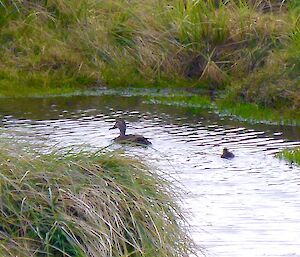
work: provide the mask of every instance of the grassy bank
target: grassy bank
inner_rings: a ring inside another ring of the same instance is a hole
[[[207,0],[203,1],[189,0],[154,0],[144,1],[108,0],[104,1],[88,0],[38,0],[32,1],[0,0],[0,7],[0,95],[13,96],[40,94],[67,93],[77,89],[94,88],[102,85],[124,87],[172,87],[206,89],[212,91],[225,90],[225,97],[239,103],[253,104],[260,107],[278,110],[282,113],[294,113],[299,111],[300,103],[299,93],[300,51],[300,5],[298,0],[283,1],[277,0],[233,0],[229,1]]]
[[[101,154],[80,153],[74,154],[69,153],[64,155],[56,153],[35,156],[2,146],[0,153],[0,164],[1,168],[0,183],[0,220],[0,250],[1,256],[80,256],[188,256],[191,250],[191,243],[182,227],[184,223],[179,208],[175,202],[177,198],[170,183],[144,165],[139,161],[111,153]]]

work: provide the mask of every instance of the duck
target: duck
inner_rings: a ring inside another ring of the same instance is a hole
[[[122,119],[117,119],[113,127],[110,128],[110,130],[118,128],[120,132],[119,136],[112,140],[116,141],[114,142],[123,143],[130,143],[140,145],[150,145],[152,144],[148,139],[141,135],[136,135],[130,134],[126,135],[126,124],[124,120]]]
[[[224,147],[223,152],[221,156],[221,158],[230,159],[234,158],[235,157],[233,153],[231,152],[226,148],[225,149]]]

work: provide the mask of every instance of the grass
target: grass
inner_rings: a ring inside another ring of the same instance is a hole
[[[293,162],[299,165],[300,165],[300,149],[298,148],[296,148],[291,150],[289,149],[284,150],[276,156],[280,157],[278,158],[284,159],[291,163],[293,163]]]
[[[300,49],[300,36],[299,1],[261,0],[202,1],[164,0],[134,1],[114,0],[98,1],[94,0],[18,1],[1,0],[0,5],[0,96],[16,96],[67,93],[78,88],[82,90],[105,85],[109,87],[149,87],[160,88],[164,87],[221,90],[227,92],[228,100],[240,103],[252,104],[280,112],[298,112],[300,107],[300,99],[298,95],[300,85],[299,81],[300,63],[298,58]]]
[[[0,252],[2,256],[75,256],[79,257],[88,256],[188,256],[192,250],[192,244],[183,226],[185,222],[177,204],[178,199],[173,186],[161,176],[144,165],[140,161],[114,153],[53,153],[38,155],[33,155],[2,144],[0,155],[1,174],[0,179],[0,221]]]
[[[147,97],[147,101],[150,103],[190,107],[197,111],[197,108],[200,112],[204,109],[214,110],[219,116],[229,116],[241,121],[246,121],[250,123],[262,123],[267,124],[288,125],[292,125],[296,126],[300,125],[300,111],[290,110],[289,108],[277,110],[277,109],[253,103],[242,102],[228,97],[214,96],[210,95],[208,92],[200,94],[180,92],[180,94],[170,93],[166,96],[151,96]],[[212,97],[216,97],[215,101]]]
[[[180,93],[182,94],[168,94],[168,96],[153,96],[147,97],[149,103],[162,104],[171,105],[184,106],[198,108],[205,109],[209,109],[214,108],[214,106],[212,102],[208,96],[195,95],[191,94],[187,94],[183,92]]]
[[[48,75],[42,74],[25,74],[27,73],[20,74],[20,73],[16,76],[3,72],[0,72],[1,96],[10,97],[17,97],[21,96],[23,97],[30,96],[43,95],[48,96],[46,95],[65,94],[70,93],[80,89],[79,85],[76,86],[72,81],[67,82],[67,79],[64,81],[59,80],[59,78],[52,78]],[[52,81],[50,86],[47,81]]]
[[[266,106],[261,105],[254,103],[241,102],[233,100],[231,101],[228,99],[218,100],[216,104],[217,108],[217,112],[221,115],[230,116],[242,121],[246,121],[252,123],[263,123],[267,124],[288,125],[292,125],[296,126],[300,125],[300,112],[298,111],[289,109],[288,107],[279,109],[273,108]]]

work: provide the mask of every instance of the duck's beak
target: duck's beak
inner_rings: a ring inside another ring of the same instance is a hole
[[[109,130],[111,130],[117,128],[115,124],[113,127],[109,128]]]

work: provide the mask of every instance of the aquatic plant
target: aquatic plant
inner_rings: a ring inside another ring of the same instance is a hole
[[[192,244],[183,226],[184,220],[177,203],[178,198],[171,183],[147,167],[138,160],[126,157],[121,154],[111,153],[76,153],[68,152],[61,153],[55,152],[47,154],[30,154],[6,146],[1,146],[0,157],[0,165],[1,169],[0,178],[0,250],[1,256],[124,256],[188,256],[192,250]]]
[[[293,149],[288,149],[284,150],[281,152],[277,154],[277,157],[284,159],[291,163],[293,162],[298,164],[299,166],[300,164],[300,148],[295,148]]]

